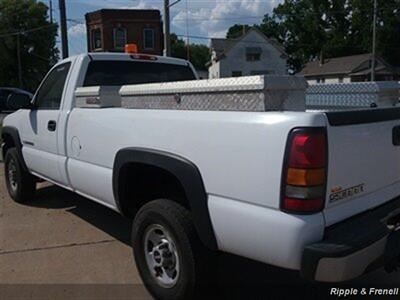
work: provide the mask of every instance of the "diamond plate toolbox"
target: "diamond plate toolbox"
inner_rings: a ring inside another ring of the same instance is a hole
[[[370,82],[348,83],[322,84],[310,85],[306,92],[306,106],[308,110],[321,111],[329,111],[368,108],[372,106],[383,107],[388,107],[396,105],[399,101],[399,83],[394,81],[389,81],[385,82]]]
[[[87,87],[80,87],[76,89],[75,94],[75,106],[82,108],[98,108],[117,107],[121,107],[121,101],[119,93],[120,86],[91,86]]]
[[[305,111],[305,91],[307,84],[303,77],[289,76],[248,76],[244,77],[189,81],[131,85],[124,86],[120,89],[121,101],[121,106],[125,108],[142,109],[196,110],[211,111],[279,111],[283,110],[298,111]]]

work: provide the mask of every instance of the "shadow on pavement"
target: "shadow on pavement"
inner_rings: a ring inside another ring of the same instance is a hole
[[[130,246],[131,221],[125,218],[116,212],[97,203],[65,189],[53,185],[37,189],[36,199],[26,204],[30,206],[57,209],[63,209],[72,214],[80,218],[108,234],[114,238]]]
[[[300,299],[305,298],[309,299],[324,298],[328,298],[330,285],[318,284],[313,284],[305,281],[299,276],[298,272],[282,269],[270,266],[230,254],[221,253],[218,255],[217,288],[213,287],[209,292],[205,289],[206,298],[223,299]],[[69,191],[56,186],[47,186],[38,189],[36,199],[28,204],[29,206],[56,209],[62,209],[75,215],[120,241],[130,246],[131,221],[123,217],[117,213],[103,206]],[[210,295],[215,295],[215,297],[210,297]]]

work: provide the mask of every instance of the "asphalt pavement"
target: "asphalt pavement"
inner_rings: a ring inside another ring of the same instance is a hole
[[[47,183],[40,183],[35,201],[25,204],[16,204],[8,196],[4,182],[3,164],[0,162],[0,299],[151,299],[143,285],[134,262],[130,242],[131,222],[113,211],[73,193]],[[327,294],[326,288],[338,286],[336,284],[330,285],[309,284],[303,281],[296,272],[285,270],[268,266],[231,255],[221,254],[218,263],[218,281],[221,286],[216,298],[234,299],[265,298],[272,294],[279,295],[280,291],[299,293],[306,287],[309,293],[321,289],[319,296],[323,297]],[[381,269],[350,283],[350,285],[373,286],[385,285],[400,286],[400,272],[388,274]]]

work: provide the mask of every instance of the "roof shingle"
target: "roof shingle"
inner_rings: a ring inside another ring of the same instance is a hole
[[[334,58],[325,59],[322,65],[319,60],[317,60],[307,63],[306,66],[297,74],[305,76],[316,75],[339,74],[346,74],[350,73],[364,62],[371,59],[371,53],[363,54]]]

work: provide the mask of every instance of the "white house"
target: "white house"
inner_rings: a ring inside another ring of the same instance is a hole
[[[297,75],[301,75],[305,77],[309,84],[326,83],[345,83],[370,81],[371,77],[371,73],[372,55],[368,53],[356,55],[316,60],[309,62],[305,66]],[[375,81],[383,81],[400,80],[400,70],[390,65],[381,57],[377,55],[376,59],[375,76]]]
[[[271,74],[282,75],[287,74],[287,56],[282,47],[277,41],[267,38],[262,32],[257,29],[252,28],[244,35],[237,39],[211,39],[211,61],[207,64],[209,71],[209,78],[235,77],[242,76],[266,74]]]

